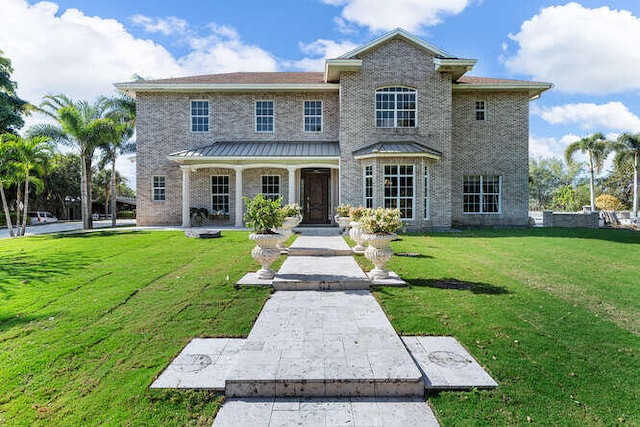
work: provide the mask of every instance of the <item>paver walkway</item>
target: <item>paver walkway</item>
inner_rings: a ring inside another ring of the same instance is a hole
[[[295,425],[316,426],[438,426],[437,420],[424,398],[424,389],[467,389],[473,387],[491,388],[497,385],[455,339],[448,337],[399,337],[368,289],[371,283],[352,257],[343,239],[338,236],[300,236],[273,281],[261,285],[272,285],[277,290],[266,303],[247,339],[194,339],[154,383],[151,387],[203,388],[224,391],[227,398],[214,422],[214,427]],[[243,279],[247,284],[252,281],[250,274]]]

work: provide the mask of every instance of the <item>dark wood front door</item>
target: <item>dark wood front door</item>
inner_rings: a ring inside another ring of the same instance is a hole
[[[304,190],[303,223],[310,224],[329,224],[329,186],[330,172],[327,170],[302,170],[302,177],[304,184]]]

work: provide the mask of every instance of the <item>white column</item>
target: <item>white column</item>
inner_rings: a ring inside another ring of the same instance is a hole
[[[189,167],[182,166],[182,225],[184,227],[191,227],[190,214],[190,175],[191,171]]]
[[[289,193],[288,196],[288,203],[294,203],[298,200],[297,199],[295,180],[295,175],[296,167],[294,166],[290,166],[287,168],[289,173],[288,188]]]
[[[233,167],[236,173],[235,188],[235,227],[243,227],[243,202],[242,198],[243,194],[243,167]]]

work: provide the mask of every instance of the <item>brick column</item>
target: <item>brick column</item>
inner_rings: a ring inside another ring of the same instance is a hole
[[[190,176],[191,170],[189,167],[181,166],[182,174],[182,226],[187,228],[191,227],[190,214]]]
[[[235,227],[243,227],[243,202],[242,198],[243,192],[243,168],[238,166],[233,168],[236,172],[235,187]]]

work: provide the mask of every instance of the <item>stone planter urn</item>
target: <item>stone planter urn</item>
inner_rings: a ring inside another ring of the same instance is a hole
[[[350,224],[350,238],[356,242],[356,246],[352,249],[356,253],[364,253],[365,249],[363,236],[363,232],[361,229],[361,222],[351,221]]]
[[[293,216],[289,217],[285,217],[282,226],[277,228],[277,232],[282,235],[282,239],[278,243],[277,247],[281,250],[285,250],[284,242],[288,240],[293,233],[292,229],[299,225],[302,219],[301,216]]]
[[[252,250],[251,255],[262,266],[256,273],[259,279],[268,280],[273,279],[275,275],[274,271],[270,269],[270,265],[280,256],[280,250],[277,246],[282,239],[282,235],[278,233],[268,234],[261,234],[253,233],[249,235],[249,239],[256,241],[256,247]]]
[[[338,223],[340,227],[346,230],[348,228],[351,221],[349,216],[344,217],[336,215],[335,218],[334,216],[336,222]]]
[[[390,242],[398,236],[392,232],[388,234],[363,234],[363,239],[368,245],[364,252],[364,256],[372,262],[376,267],[368,273],[370,278],[374,280],[385,279],[389,278],[389,272],[384,269],[385,265],[392,256],[394,251],[390,248]]]

